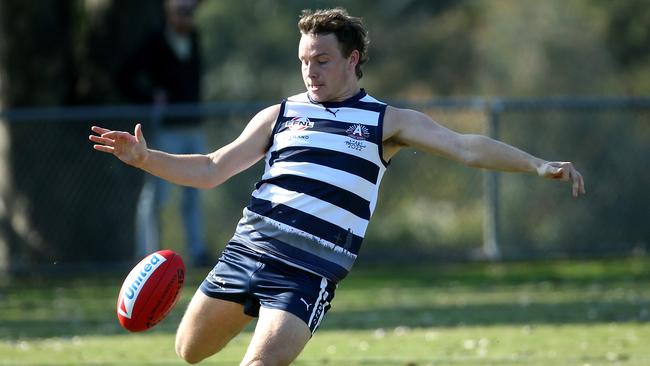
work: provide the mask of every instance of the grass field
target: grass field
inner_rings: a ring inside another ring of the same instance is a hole
[[[554,365],[591,366],[601,365],[650,366],[650,322],[650,259],[635,259],[577,262],[540,262],[528,263],[439,265],[411,268],[358,268],[339,286],[332,310],[325,319],[322,326],[295,365],[399,365],[403,366],[448,365]],[[128,334],[119,327],[114,310],[117,292],[124,274],[96,274],[84,277],[33,278],[10,281],[0,284],[0,365],[183,365],[173,351],[174,330],[188,301],[206,270],[191,270],[181,302],[168,318],[151,331],[139,334]],[[250,330],[236,338],[223,353],[205,361],[205,365],[237,365],[251,336]]]

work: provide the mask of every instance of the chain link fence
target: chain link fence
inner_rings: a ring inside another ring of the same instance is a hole
[[[644,255],[650,241],[648,215],[650,204],[650,99],[558,99],[524,100],[475,98],[393,103],[397,106],[421,110],[440,123],[460,132],[489,134],[548,160],[572,160],[584,175],[588,194],[578,199],[572,199],[569,185],[539,179],[532,175],[484,172],[410,149],[400,152],[392,161],[382,185],[380,199],[360,255],[360,263],[393,263],[420,260],[518,259]],[[9,267],[15,269],[93,268],[97,262],[105,266],[133,261],[134,213],[145,173],[126,166],[111,156],[94,151],[87,139],[92,124],[131,131],[136,120],[144,123],[145,136],[151,133],[159,112],[167,116],[203,118],[203,131],[212,150],[235,139],[251,117],[267,103],[210,103],[199,105],[177,105],[158,111],[142,106],[122,106],[15,110],[2,113],[3,122],[9,131],[9,176],[4,179],[12,188],[5,199],[6,221],[2,235],[9,248]],[[262,162],[217,188],[201,191],[207,242],[215,257],[229,240],[257,179],[262,175]],[[161,246],[186,253],[180,217],[180,190],[176,189],[161,214]]]

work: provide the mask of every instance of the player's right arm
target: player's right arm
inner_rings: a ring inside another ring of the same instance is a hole
[[[95,125],[90,129],[97,135],[90,135],[89,140],[95,143],[93,147],[97,150],[115,155],[119,159],[127,164],[141,169],[151,174],[179,185],[201,188],[212,188],[224,182],[231,177],[253,165],[263,157],[270,143],[274,123],[279,113],[280,105],[274,105],[261,111],[251,120],[237,139],[213,152],[208,154],[172,154],[148,148],[142,132],[141,124],[137,124],[133,135],[123,131],[112,131]]]

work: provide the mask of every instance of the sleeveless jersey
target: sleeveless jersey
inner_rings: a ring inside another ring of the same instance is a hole
[[[311,102],[306,92],[282,101],[279,115],[273,130],[272,143],[266,155],[264,173],[252,195],[250,203],[245,209],[232,240],[294,266],[338,282],[346,276],[356,259],[371,216],[376,204],[379,185],[388,164],[382,158],[382,128],[386,105],[370,96],[362,89],[357,95],[343,102]]]

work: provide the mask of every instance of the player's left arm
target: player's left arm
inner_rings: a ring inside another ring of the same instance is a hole
[[[550,162],[539,158],[517,148],[483,135],[471,134],[462,134],[451,130],[437,123],[423,113],[411,110],[388,107],[386,113],[384,121],[384,145],[385,159],[389,158],[402,148],[409,146],[434,154],[446,157],[472,167],[511,172],[535,173],[541,177],[570,182],[572,186],[572,192],[574,197],[585,193],[583,176],[577,171],[571,162]]]

